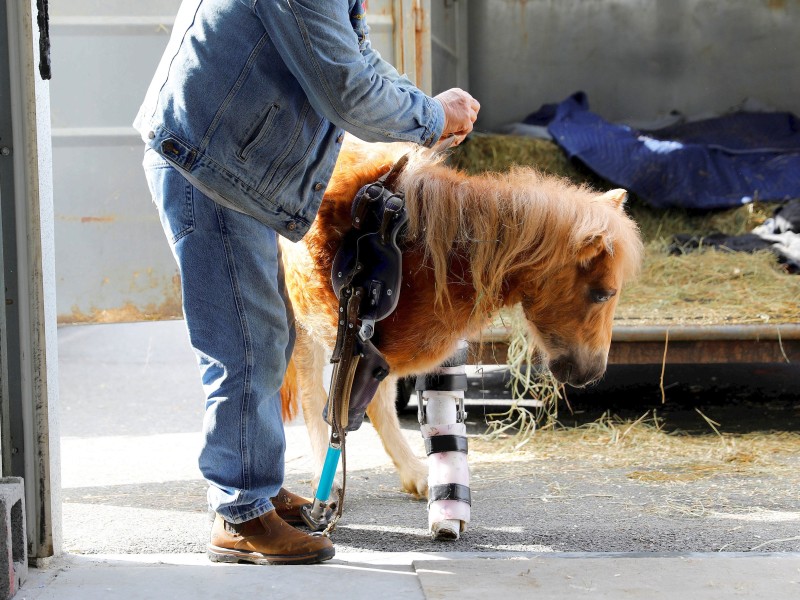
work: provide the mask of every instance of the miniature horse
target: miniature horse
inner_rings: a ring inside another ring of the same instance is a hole
[[[605,372],[615,309],[623,283],[638,270],[643,249],[636,225],[622,210],[626,192],[618,189],[602,194],[520,167],[507,173],[470,176],[446,166],[432,152],[399,144],[370,144],[347,138],[313,227],[300,243],[282,243],[287,288],[296,320],[297,341],[282,391],[285,418],[292,417],[294,397],[299,393],[316,463],[315,484],[320,475],[329,435],[321,415],[326,399],[322,374],[335,342],[338,302],[331,285],[331,264],[343,236],[351,227],[351,204],[358,190],[387,172],[403,154],[412,153],[396,184],[405,194],[409,223],[401,243],[403,280],[398,306],[393,314],[377,324],[373,340],[392,370],[366,411],[399,473],[404,490],[423,497],[427,490],[427,466],[416,457],[401,433],[394,403],[397,377],[428,372],[452,354],[459,339],[475,339],[497,309],[520,303],[533,336],[553,375],[562,382],[581,387],[600,378]]]

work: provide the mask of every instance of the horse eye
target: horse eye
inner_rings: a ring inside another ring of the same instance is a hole
[[[616,295],[616,289],[591,289],[589,293],[590,295],[590,299],[592,303],[602,303],[606,302]]]

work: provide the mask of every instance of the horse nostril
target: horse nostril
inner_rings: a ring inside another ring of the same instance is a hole
[[[574,364],[568,357],[560,357],[550,361],[548,366],[551,373],[560,383],[568,383],[574,368]]]

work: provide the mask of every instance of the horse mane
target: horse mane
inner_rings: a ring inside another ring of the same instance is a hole
[[[404,192],[409,220],[404,240],[424,256],[423,264],[432,268],[435,282],[435,297],[438,308],[450,302],[448,278],[453,276],[452,262],[456,258],[468,265],[475,293],[475,314],[485,315],[500,307],[507,283],[516,274],[535,272],[543,276],[576,262],[580,250],[590,242],[601,239],[624,280],[636,276],[643,251],[636,224],[619,208],[606,201],[600,201],[601,194],[587,186],[579,186],[557,176],[543,174],[529,167],[516,167],[506,172],[471,175],[443,164],[444,156],[411,144],[368,144],[348,135],[327,194],[348,204],[359,187],[383,174],[405,153],[410,158],[396,184]],[[324,214],[327,209],[323,203],[323,220],[331,226],[335,223]]]
[[[559,269],[576,262],[579,251],[591,241],[601,239],[625,279],[633,277],[639,268],[642,248],[636,224],[619,208],[599,199],[601,194],[585,186],[577,186],[562,178],[543,174],[531,168],[516,167],[507,172],[471,175],[443,165],[441,159],[426,151],[416,151],[400,177],[399,186],[405,193],[409,222],[406,240],[418,244],[434,271],[437,306],[449,302],[447,279],[454,251],[469,264],[476,296],[475,314],[487,314],[500,307],[507,281],[516,274],[535,269],[544,277],[552,269]]]

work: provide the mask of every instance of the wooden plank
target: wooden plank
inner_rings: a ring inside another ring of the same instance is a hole
[[[800,339],[796,325],[760,327],[671,328],[667,339],[667,328],[647,329],[626,328],[615,332],[609,355],[609,364],[707,364],[734,363],[777,363],[800,362]],[[470,345],[470,363],[493,364],[502,364],[506,362],[508,348],[507,335],[496,331],[485,334],[483,345],[476,342]]]

